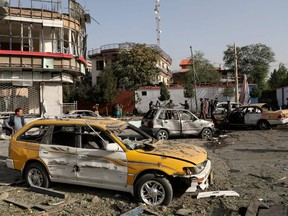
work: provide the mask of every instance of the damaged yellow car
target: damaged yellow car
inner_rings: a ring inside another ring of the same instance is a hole
[[[101,121],[78,119],[40,119],[31,122],[15,133],[10,142],[9,157],[5,162],[9,168],[21,171],[29,186],[49,187],[51,182],[67,183],[121,191],[132,193],[136,199],[149,205],[168,205],[173,197],[173,193],[177,188],[189,192],[207,188],[212,177],[211,170],[211,162],[207,157],[207,152],[203,149],[190,144],[180,148],[158,143],[151,144],[153,139],[137,128],[122,121],[114,120],[105,120]]]

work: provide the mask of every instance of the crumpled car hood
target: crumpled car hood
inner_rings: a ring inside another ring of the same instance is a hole
[[[207,159],[207,154],[206,150],[200,147],[196,146],[192,144],[184,143],[178,143],[173,142],[173,145],[171,142],[167,141],[159,141],[156,143],[152,145],[156,148],[152,149],[154,150],[142,152],[142,150],[139,151],[140,152],[141,151],[141,153],[157,155],[169,158],[173,158],[197,164],[201,163]]]

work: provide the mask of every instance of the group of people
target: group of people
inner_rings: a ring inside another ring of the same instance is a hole
[[[157,108],[159,108],[161,106],[159,101],[157,101],[155,105],[154,105],[153,101],[150,101],[149,106],[149,110],[156,107]],[[165,107],[170,108],[176,108],[174,107],[178,106],[173,103],[173,100],[169,100],[169,102],[167,103]],[[185,109],[189,110],[187,109],[189,109],[189,105],[187,100],[185,100],[184,104],[180,103],[180,106],[181,104],[184,108]]]
[[[200,98],[200,114],[199,118],[205,119],[209,118],[208,117],[210,113],[211,118],[212,117],[216,108],[218,102],[218,98],[215,98],[215,100],[211,99],[210,101],[208,98]]]

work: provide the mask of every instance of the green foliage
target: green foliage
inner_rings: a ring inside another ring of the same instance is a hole
[[[234,90],[234,86],[226,86],[223,91],[223,96],[227,97],[231,97],[232,96],[235,94]]]
[[[257,98],[261,97],[262,90],[256,86],[255,85],[252,89],[252,91],[250,93],[250,97],[252,98],[256,98],[259,97]]]
[[[106,67],[99,75],[97,84],[92,91],[92,95],[93,93],[97,98],[97,102],[101,103],[102,104],[108,104],[114,102],[117,92],[117,81],[112,72],[111,68]]]
[[[191,71],[189,72],[185,75],[184,86],[184,97],[186,98],[190,98],[194,97],[195,93],[193,85],[193,78],[194,76],[192,72]]]
[[[149,85],[156,80],[157,75],[159,75],[160,71],[157,67],[156,64],[159,57],[159,53],[155,48],[148,47],[144,44],[137,44],[130,50],[123,50],[119,52],[116,59],[113,64],[113,75],[117,78],[118,82],[117,84],[118,88],[123,89],[130,90],[134,90],[142,86]]]
[[[67,85],[63,85],[63,102],[66,103],[67,103],[75,101],[85,101],[89,103],[92,102],[94,102],[94,98],[93,95],[90,94],[91,88],[91,76],[85,76],[80,79],[82,80],[78,80],[73,84]]]
[[[275,61],[274,58],[275,55],[271,48],[263,44],[254,44],[241,47],[236,47],[237,52],[238,74],[239,77],[243,77],[244,74],[246,74],[250,83],[256,83],[260,89],[263,89],[269,72],[269,64]],[[234,46],[229,44],[227,49],[224,53],[223,61],[225,62],[225,67],[229,68],[234,70],[235,66],[234,53]]]
[[[274,69],[268,81],[269,84],[272,89],[276,89],[281,87],[288,86],[288,71],[284,64],[280,64],[278,70]]]
[[[218,84],[220,81],[221,75],[210,62],[210,61],[205,58],[204,57],[204,53],[199,51],[196,51],[194,57],[193,56],[193,61],[195,69],[197,75],[196,80],[197,78],[197,83],[200,83],[205,85],[212,84]],[[193,71],[193,66],[191,69],[192,73]]]
[[[260,99],[259,97],[259,102],[264,103],[270,104],[268,105],[275,108],[278,108],[277,95],[277,94],[276,90],[266,90],[262,91],[262,93]]]
[[[165,83],[161,83],[160,96],[157,98],[161,101],[166,101],[170,99],[170,94]]]

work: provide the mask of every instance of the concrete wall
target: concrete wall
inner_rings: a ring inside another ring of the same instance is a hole
[[[40,98],[42,109],[42,114],[40,115],[49,116],[57,116],[62,115],[62,113],[61,106],[63,102],[62,89],[62,84],[60,83],[45,83],[45,85],[42,85],[40,88]]]
[[[135,105],[139,112],[141,112],[146,113],[149,109],[149,102],[152,101],[155,105],[160,95],[160,87],[156,86],[158,87],[153,87],[141,88],[136,91],[135,96],[136,105]],[[227,97],[223,96],[223,92],[224,88],[223,87],[215,86],[216,87],[211,86],[207,87],[199,87],[196,89],[197,99],[197,110],[199,113],[200,107],[200,98],[204,98],[213,99],[218,98],[218,101],[226,101],[228,98],[231,102],[235,100],[235,97],[225,98]],[[174,104],[177,105],[178,109],[183,107],[179,104],[184,102],[187,99],[190,106],[190,110],[194,112],[196,112],[196,107],[195,98],[190,99],[184,98],[184,88],[182,87],[168,87],[168,89],[170,93],[170,99],[172,99]],[[168,101],[166,102],[161,102],[163,106],[164,105],[168,102]]]
[[[285,99],[288,98],[288,86],[280,88],[277,89],[277,96],[278,106],[281,107],[288,105],[288,103],[287,105],[288,101]]]

